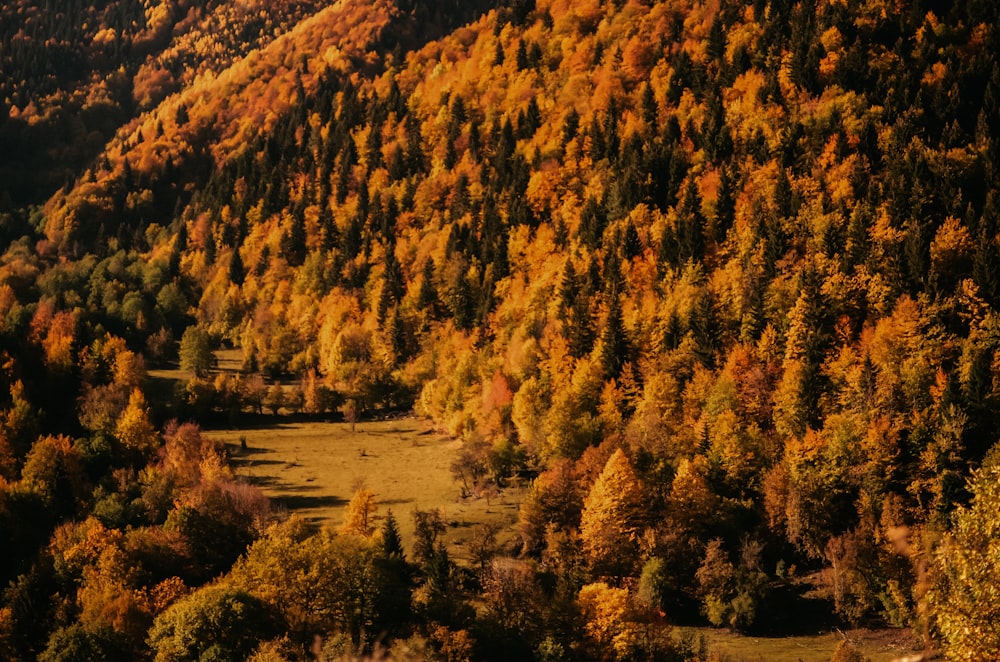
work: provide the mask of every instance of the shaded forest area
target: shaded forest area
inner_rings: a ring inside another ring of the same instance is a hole
[[[399,659],[707,659],[709,653],[670,634],[673,623],[708,623],[750,633],[785,631],[806,587],[825,604],[814,626],[905,626],[952,659],[994,659],[1000,650],[996,595],[997,416],[1000,412],[1000,257],[997,185],[1000,73],[997,10],[991,2],[773,0],[525,1],[493,5],[343,0],[327,6],[280,2],[254,13],[222,3],[67,4],[79,27],[70,29],[52,12],[5,37],[3,141],[30,140],[62,117],[93,137],[81,153],[34,163],[48,177],[5,198],[8,248],[0,260],[0,522],[12,541],[4,550],[0,640],[19,659],[69,660],[89,647],[157,660],[194,659],[203,654],[306,660],[317,635],[325,659],[389,648]],[[483,529],[478,567],[458,567],[438,540],[445,524],[434,511],[414,513],[418,535],[408,551],[370,493],[359,489],[343,532],[317,531],[274,513],[257,490],[233,478],[224,453],[188,422],[259,412],[359,416],[411,407],[465,443],[452,473],[469,499],[496,493],[514,480],[531,481],[510,546]],[[151,399],[146,367],[176,362],[194,374],[182,391]],[[212,349],[242,349],[244,370],[236,376],[212,372]],[[5,18],[41,12],[42,4],[5,4]],[[37,144],[82,145],[53,131]],[[88,116],[81,92],[105,105]]]

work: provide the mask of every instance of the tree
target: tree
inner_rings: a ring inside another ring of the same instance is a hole
[[[171,481],[181,486],[194,485],[202,479],[202,468],[212,466],[221,466],[223,462],[224,446],[221,441],[213,440],[202,435],[199,427],[193,423],[179,424],[175,422],[169,422],[164,431],[164,446],[160,456],[159,467],[170,474]]]
[[[121,636],[109,627],[87,628],[77,623],[57,630],[50,637],[46,648],[38,657],[39,662],[102,662],[113,659],[128,659],[131,655]]]
[[[380,540],[382,547],[382,553],[387,558],[401,561],[405,560],[405,554],[402,545],[402,541],[398,526],[398,523],[391,509],[387,512],[382,524],[380,535]]]
[[[996,580],[1000,573],[1000,457],[1000,447],[993,447],[980,469],[974,472],[969,487],[973,495],[970,505],[955,510],[952,527],[934,551],[932,557],[931,586],[928,597],[933,626],[940,636],[943,650],[947,658],[955,660],[983,660],[1000,658],[1000,595]]]
[[[488,565],[483,567],[483,591],[489,615],[502,630],[522,635],[539,624],[539,605],[541,594],[533,567],[525,561],[505,557],[493,559]]]
[[[702,601],[702,614],[715,626],[727,625],[730,615],[729,602],[735,589],[735,568],[729,560],[728,555],[722,547],[722,540],[717,538],[712,540],[708,545],[702,563],[698,569],[696,575],[699,593]]]
[[[609,459],[584,502],[580,527],[584,553],[597,575],[624,575],[632,572],[638,556],[638,541],[646,508],[643,490],[624,452],[619,448]]]
[[[355,492],[347,507],[344,522],[337,531],[342,534],[357,535],[369,538],[376,532],[375,522],[377,509],[374,493],[366,487],[360,486]]]
[[[713,539],[707,546],[704,558],[696,573],[699,594],[702,601],[702,612],[714,626],[728,626],[738,630],[745,630],[753,625],[756,618],[757,606],[763,600],[767,577],[760,568],[760,556],[761,546],[758,542],[747,539],[742,546],[739,564],[735,565],[731,563],[720,539]]]
[[[704,230],[706,222],[701,210],[701,199],[696,178],[692,175],[687,181],[677,213],[677,223],[676,232],[678,265],[690,260],[698,261],[703,257],[705,245]]]
[[[623,325],[621,306],[616,293],[612,292],[609,295],[608,310],[602,330],[598,346],[600,350],[600,362],[606,378],[611,379],[619,377],[623,366],[629,359],[629,348]]]
[[[536,477],[522,503],[518,513],[518,528],[522,543],[528,552],[539,552],[543,546],[547,529],[552,526],[562,529],[577,528],[579,521],[583,498],[579,477],[575,474],[573,461],[565,458],[559,458],[550,464],[549,468]]]
[[[221,587],[209,587],[200,590],[178,601],[155,619],[148,641],[155,654],[155,662],[174,662],[247,659],[260,643],[279,634],[278,621],[273,611],[259,599],[244,591]]]
[[[411,591],[412,579],[410,566],[406,561],[397,521],[390,508],[384,517],[379,535],[373,541],[377,550],[376,562],[383,574],[380,583],[380,613],[382,621],[387,628],[394,629],[403,627],[410,621],[412,614],[412,600]]]
[[[128,404],[122,413],[115,428],[115,435],[121,444],[127,449],[147,455],[159,445],[159,438],[149,418],[149,410],[145,398],[140,390],[136,387],[131,393]]]
[[[273,415],[277,415],[282,407],[286,406],[287,402],[285,390],[280,383],[276,382],[269,387],[263,400],[262,405],[270,409]]]
[[[209,335],[202,327],[195,325],[188,327],[183,334],[180,346],[180,369],[192,372],[197,376],[203,376],[215,365],[216,360],[212,350]]]
[[[74,512],[85,494],[84,472],[80,457],[72,445],[72,441],[66,436],[45,436],[36,440],[26,458],[22,473],[22,485],[39,496],[47,507],[60,514],[70,514]]]
[[[296,518],[286,523],[273,526],[264,537],[254,543],[234,566],[228,581],[233,588],[250,592],[283,616],[295,633],[308,638],[324,632],[341,632],[349,636],[353,645],[358,646],[367,643],[379,632],[382,623],[383,595],[386,582],[384,567],[378,562],[380,547],[376,542],[357,536],[339,536],[324,530],[309,536],[305,523]]]
[[[612,587],[602,581],[583,586],[578,595],[578,602],[583,619],[586,635],[596,647],[597,659],[614,660],[629,660],[638,642],[639,632],[632,618],[628,589]]]

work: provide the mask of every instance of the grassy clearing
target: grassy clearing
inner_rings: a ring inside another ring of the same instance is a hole
[[[778,637],[756,637],[739,635],[726,630],[705,628],[677,628],[677,636],[704,637],[709,650],[725,662],[825,662],[829,660],[842,640],[846,637],[872,662],[890,662],[915,653],[915,640],[910,631],[896,629],[835,631],[822,634]]]
[[[206,431],[207,435],[224,441],[230,449],[234,471],[259,486],[279,505],[312,521],[337,527],[343,520],[345,508],[358,484],[362,482],[375,492],[382,513],[391,508],[399,523],[404,542],[409,546],[412,542],[413,528],[411,513],[414,509],[440,508],[450,526],[445,538],[455,559],[467,559],[464,547],[475,525],[489,521],[499,522],[512,536],[510,526],[516,519],[521,490],[511,489],[497,499],[462,499],[449,469],[462,442],[435,432],[428,423],[415,417],[393,420],[359,422],[352,433],[350,424],[338,422],[293,422],[276,419],[274,425],[231,431]],[[246,439],[247,449],[241,450],[241,437]]]

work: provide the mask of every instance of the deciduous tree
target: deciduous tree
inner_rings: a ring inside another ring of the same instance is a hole
[[[580,528],[584,552],[591,566],[598,575],[624,575],[632,572],[638,557],[638,542],[645,518],[645,502],[643,490],[624,452],[619,448],[608,460],[602,472],[595,482],[583,505]]]
[[[215,359],[211,346],[210,339],[207,332],[199,326],[195,325],[187,328],[183,334],[180,346],[180,365],[182,370],[191,371],[197,376],[202,376],[210,370],[215,364]]]
[[[149,634],[149,643],[155,654],[155,662],[178,662],[193,660],[247,659],[260,643],[277,635],[279,630],[274,611],[257,598],[247,592],[223,587],[208,587],[178,601],[156,619]]]
[[[1000,574],[1000,518],[1000,455],[996,446],[978,471],[974,472],[970,487],[973,497],[969,506],[958,508],[954,515],[952,528],[944,537],[933,553],[932,585],[928,597],[934,627],[941,637],[942,648],[950,660],[985,660],[1000,657],[1000,596],[995,578]]]

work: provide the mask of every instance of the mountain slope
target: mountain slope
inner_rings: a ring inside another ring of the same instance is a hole
[[[41,203],[58,188],[74,181],[121,125],[205,71],[219,72],[252,49],[263,47],[276,36],[321,7],[322,3],[295,0],[269,3],[256,2],[230,6],[224,3],[191,1],[144,3],[127,0],[86,5],[75,3],[62,6],[25,0],[0,6],[0,23],[5,29],[0,45],[0,59],[3,63],[0,97],[4,99],[0,120],[0,171],[3,175],[2,212],[14,212],[27,205]]]

